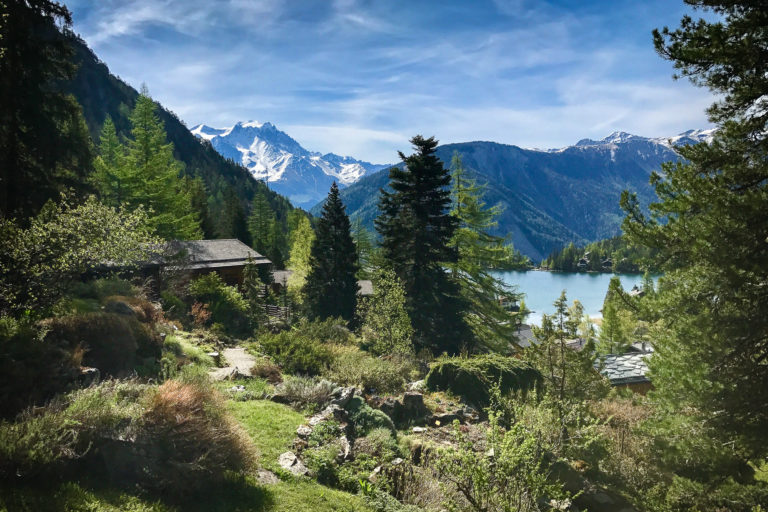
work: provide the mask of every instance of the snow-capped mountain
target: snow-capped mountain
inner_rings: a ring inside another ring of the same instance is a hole
[[[229,128],[221,129],[201,124],[192,128],[191,132],[199,138],[207,140],[223,156],[240,163],[248,169],[256,179],[267,181],[272,189],[288,197],[295,206],[309,207],[326,197],[332,182],[336,181],[341,188],[358,181],[361,177],[386,167],[330,153],[326,154],[308,151],[295,140],[269,122],[261,123],[254,121],[240,122]]]
[[[651,138],[634,135],[623,131],[615,131],[603,139],[598,141],[590,139],[583,139],[574,144],[577,147],[601,146],[634,143],[649,143],[661,145],[673,149],[674,147],[702,142],[711,142],[715,129],[700,129],[698,130],[691,130],[669,137],[661,137]],[[561,152],[573,146],[568,147],[548,150],[550,152]]]

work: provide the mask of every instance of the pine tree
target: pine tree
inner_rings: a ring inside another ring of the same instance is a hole
[[[415,343],[421,347],[427,347],[436,352],[458,353],[464,347],[471,348],[476,342],[465,320],[465,315],[468,305],[461,295],[459,284],[451,279],[443,266],[457,262],[457,251],[449,245],[459,221],[450,214],[450,174],[434,153],[438,142],[432,137],[425,139],[418,135],[410,140],[416,152],[410,156],[400,155],[405,164],[405,169],[393,168],[389,171],[391,193],[382,189],[379,203],[380,215],[374,223],[381,237],[382,255],[402,281],[406,292],[408,310],[415,333]]]
[[[357,299],[358,285],[355,275],[358,269],[356,249],[350,233],[350,223],[343,204],[339,196],[339,189],[334,181],[322,210],[322,214],[317,223],[316,236],[311,247],[309,264],[310,268],[303,291],[305,298],[305,302],[310,318],[326,319],[332,317],[340,317],[348,321],[354,317]]]
[[[352,234],[355,245],[359,269],[357,275],[358,279],[365,279],[369,278],[373,263],[374,251],[374,245],[372,233],[365,227],[361,219],[357,218],[352,223]]]
[[[664,327],[654,343],[655,352],[649,363],[657,397],[672,411],[691,408],[702,415],[720,440],[753,457],[763,457],[768,451],[764,433],[768,431],[768,293],[768,242],[768,134],[768,12],[763,2],[691,0],[692,6],[712,10],[717,21],[683,19],[679,29],[655,31],[654,42],[658,52],[695,83],[719,93],[719,101],[709,109],[710,119],[719,126],[712,142],[679,148],[685,162],[663,165],[663,172],[651,176],[659,200],[651,206],[651,216],[646,216],[635,197],[624,192],[621,204],[627,214],[623,227],[631,242],[659,250],[658,262],[664,275],[652,304]]]
[[[57,27],[69,34],[72,19],[70,13],[61,3],[45,0],[26,1],[6,0],[0,3],[0,38],[3,56],[0,60],[0,216],[28,218],[37,213],[48,199],[57,200],[64,190],[71,188],[81,191],[85,189],[85,178],[92,165],[92,147],[80,106],[73,97],[62,92],[67,82],[74,77],[73,50]]]
[[[123,202],[135,189],[136,183],[132,182],[125,162],[125,148],[119,141],[114,123],[108,115],[101,130],[98,154],[94,161],[95,171],[91,177],[104,203],[114,207],[119,207]]]
[[[188,179],[187,184],[190,194],[192,209],[197,216],[200,222],[200,228],[205,239],[211,239],[215,237],[215,226],[209,208],[209,198],[204,181],[199,176],[192,179]]]
[[[251,236],[248,228],[246,212],[239,198],[234,190],[231,186],[227,186],[223,195],[223,210],[217,228],[219,238],[234,238],[239,240],[247,245],[251,245]]]
[[[275,238],[276,216],[269,203],[262,191],[257,191],[252,202],[251,212],[248,218],[248,227],[252,240],[252,245],[255,250],[274,261],[275,259]]]
[[[458,220],[458,226],[449,244],[458,252],[457,262],[448,264],[453,279],[460,284],[462,298],[470,305],[465,318],[480,345],[500,351],[508,351],[514,342],[516,329],[515,314],[504,307],[504,302],[516,302],[521,298],[510,286],[490,273],[490,269],[513,267],[520,258],[502,237],[491,235],[489,231],[497,225],[496,219],[501,213],[500,206],[487,207],[482,199],[485,188],[469,177],[461,162],[459,155],[455,152],[452,162],[452,190],[453,208],[450,214]]]

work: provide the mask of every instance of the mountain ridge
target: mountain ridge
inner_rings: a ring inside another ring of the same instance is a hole
[[[464,166],[473,177],[488,185],[485,200],[490,205],[501,205],[503,210],[494,234],[509,235],[516,248],[536,261],[540,261],[553,250],[570,242],[585,243],[618,235],[623,214],[618,204],[621,192],[626,189],[636,193],[644,207],[656,197],[649,183],[650,172],[660,169],[662,163],[679,159],[674,146],[711,140],[713,130],[690,130],[671,137],[648,138],[617,131],[601,140],[582,139],[574,145],[552,150],[526,149],[515,145],[484,141],[445,144],[437,147],[437,156],[448,166],[455,151],[461,156]],[[371,229],[378,210],[378,191],[388,185],[388,172],[384,170],[366,176],[340,193],[351,216],[358,218]],[[321,203],[310,211],[317,213]]]

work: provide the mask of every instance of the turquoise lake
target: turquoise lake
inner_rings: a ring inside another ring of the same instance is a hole
[[[554,312],[553,302],[559,297],[562,291],[566,289],[569,305],[576,299],[582,303],[585,313],[592,317],[601,317],[600,312],[611,277],[619,275],[623,288],[628,291],[635,285],[641,286],[642,280],[642,274],[581,273],[537,271],[510,271],[494,273],[505,282],[516,287],[518,292],[524,293],[526,306],[532,311],[526,323],[540,325],[542,313],[550,314]]]

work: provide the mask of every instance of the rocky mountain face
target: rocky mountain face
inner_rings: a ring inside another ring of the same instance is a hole
[[[254,121],[240,122],[229,128],[219,129],[203,125],[192,127],[191,132],[198,137],[206,140],[223,156],[245,166],[257,180],[266,181],[271,189],[288,197],[295,206],[308,208],[325,198],[334,180],[342,188],[356,182],[364,176],[387,167],[329,153],[325,154],[308,151],[292,138],[269,122],[261,123]]]
[[[465,168],[481,182],[488,185],[485,200],[487,204],[499,204],[504,208],[496,230],[496,234],[509,235],[516,248],[536,261],[543,259],[553,250],[570,242],[581,244],[618,235],[623,216],[618,204],[622,190],[634,191],[645,206],[656,197],[648,182],[651,171],[660,170],[662,163],[679,159],[674,146],[711,140],[712,130],[692,130],[670,138],[646,138],[622,132],[616,132],[601,140],[584,139],[572,146],[546,150],[527,149],[493,142],[467,142],[440,146],[436,153],[448,166],[454,153],[460,154]],[[359,217],[373,230],[373,220],[378,213],[378,191],[388,185],[388,171],[384,170],[364,177],[341,193],[351,215]]]

